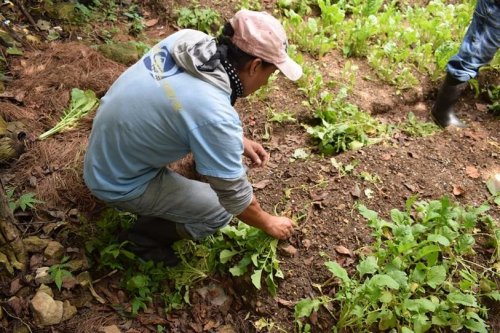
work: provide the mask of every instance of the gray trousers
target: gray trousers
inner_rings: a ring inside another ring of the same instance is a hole
[[[198,240],[212,234],[230,222],[233,216],[222,207],[216,194],[212,189],[209,184],[186,178],[171,170],[164,168],[149,184],[145,192],[140,197],[126,201],[108,203],[113,207],[143,216],[150,216],[162,218],[167,223],[176,223],[178,232],[182,237]]]

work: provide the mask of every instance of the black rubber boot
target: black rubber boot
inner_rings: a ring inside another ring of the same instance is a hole
[[[466,82],[462,82],[455,79],[448,73],[437,95],[436,100],[431,112],[431,116],[435,123],[442,127],[454,126],[460,128],[464,128],[467,126],[462,122],[461,122],[454,112],[453,107],[467,84]]]
[[[163,262],[167,266],[174,266],[179,263],[179,259],[175,254],[171,246],[175,241],[186,238],[176,230],[179,229],[183,230],[182,225],[172,222],[156,217],[140,216],[132,228],[121,233],[119,237],[119,241],[129,241],[126,248],[141,258],[147,261],[151,260],[157,263]]]

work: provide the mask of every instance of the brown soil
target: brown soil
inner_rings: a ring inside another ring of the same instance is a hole
[[[312,286],[326,281],[330,276],[324,265],[325,260],[335,260],[351,271],[356,264],[358,251],[371,242],[370,230],[353,206],[360,201],[386,218],[392,208],[403,209],[406,198],[416,194],[425,199],[438,199],[445,195],[464,205],[478,205],[488,200],[489,194],[484,182],[492,175],[500,172],[500,122],[486,111],[486,102],[466,90],[457,106],[457,113],[470,126],[464,130],[444,130],[426,138],[414,138],[398,134],[383,143],[333,156],[344,164],[359,162],[353,173],[343,176],[331,165],[329,156],[320,156],[302,125],[315,123],[313,115],[301,104],[304,98],[295,85],[279,76],[266,100],[238,100],[236,107],[244,123],[247,136],[263,143],[272,156],[265,168],[251,170],[248,175],[254,184],[264,180],[271,181],[263,188],[254,190],[264,209],[292,214],[305,213],[292,238],[279,245],[292,245],[299,251],[294,256],[280,252],[281,267],[286,276],[279,284],[277,297],[272,298],[266,290],[256,291],[248,278],[233,278],[228,273],[208,279],[191,290],[191,307],[166,315],[158,308],[152,308],[133,319],[120,316],[111,304],[128,302],[118,283],[118,273],[100,280],[94,287],[107,300],[106,304],[100,304],[91,298],[86,291],[73,289],[56,295],[61,300],[70,299],[78,308],[78,313],[70,320],[52,328],[38,328],[35,332],[98,332],[103,326],[116,325],[124,332],[156,332],[156,325],[163,325],[170,332],[255,332],[254,322],[261,318],[269,319],[285,332],[293,332],[294,304],[302,298],[318,296],[320,292]],[[32,140],[20,158],[2,166],[0,176],[4,185],[15,187],[18,194],[33,192],[42,202],[33,213],[16,214],[22,234],[56,238],[74,253],[84,253],[82,245],[72,243],[58,221],[78,229],[81,215],[91,219],[103,206],[92,197],[82,181],[82,161],[91,124],[91,116],[75,129],[42,141]],[[94,90],[100,98],[126,67],[105,58],[91,48],[79,42],[52,42],[12,59],[10,71],[13,78],[0,98],[0,112],[7,120],[22,120],[33,138],[55,125],[68,103],[72,87]],[[376,76],[362,59],[350,59],[359,66],[355,90],[349,100],[386,123],[403,122],[411,110],[421,120],[426,119],[439,84],[423,77],[421,86],[400,94],[391,86],[379,81],[362,79]],[[24,301],[16,311],[6,307],[11,314],[8,321],[0,322],[9,333],[22,326],[16,316],[31,324],[27,303],[36,287],[21,277],[1,277],[0,290],[3,301],[14,295],[23,295]],[[326,81],[340,82],[344,59],[333,53],[318,60],[311,59],[310,63],[320,63]],[[195,290],[210,284],[221,286],[229,297],[230,303],[216,306]],[[297,122],[282,124],[266,122],[268,107],[295,113]],[[321,311],[310,319],[315,332],[328,332],[335,320]],[[313,153],[306,160],[289,161],[293,151],[302,147]],[[362,170],[380,176],[381,182],[377,186],[361,180],[359,175]],[[490,319],[493,332],[500,332],[500,319],[496,314],[500,307],[493,303]],[[480,77],[480,84],[499,83],[498,72],[489,72]],[[234,11],[234,4],[218,4],[215,8],[229,18]],[[31,257],[30,273],[42,264],[41,253]],[[162,35],[157,25],[147,30],[152,39]],[[12,281],[21,281],[22,288],[13,295],[10,290]],[[171,32],[175,26],[168,20],[162,28]],[[498,207],[494,207],[490,213],[499,221],[500,216]],[[285,189],[292,189],[290,200],[283,200]],[[374,191],[372,199],[363,194],[367,187]],[[478,169],[478,177],[470,175],[470,166]],[[351,256],[341,253],[339,245],[351,251]],[[271,124],[269,140],[261,140]],[[352,196],[356,185],[360,190],[360,196]],[[486,253],[486,249],[477,247],[478,254]]]

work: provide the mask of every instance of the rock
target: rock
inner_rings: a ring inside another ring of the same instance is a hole
[[[85,257],[82,259],[77,259],[71,260],[67,262],[68,266],[68,270],[72,272],[85,270],[89,268],[89,264],[87,258]]]
[[[43,292],[52,297],[54,296],[54,295],[51,288],[48,286],[44,284],[43,284],[38,288],[37,292],[39,291]]]
[[[7,302],[9,306],[10,306],[16,316],[20,316],[22,312],[24,306],[23,301],[21,298],[14,296],[15,297],[11,297]]]
[[[10,295],[15,295],[22,287],[21,280],[20,278],[16,278],[11,282],[9,292]]]
[[[106,333],[121,333],[120,329],[115,325],[109,325],[111,326],[106,326],[99,329],[99,332]]]
[[[0,44],[2,44],[8,47],[13,47],[20,44],[15,41],[15,40],[8,32],[0,30]]]
[[[65,249],[62,244],[56,241],[50,241],[45,249],[44,254],[47,259],[60,259],[64,255]]]
[[[221,326],[217,329],[217,333],[237,333],[237,331],[233,326],[228,324],[229,325],[225,325]]]
[[[283,245],[280,249],[284,252],[284,254],[291,257],[297,255],[298,251],[295,247],[289,244],[290,245],[284,246]]]
[[[112,60],[126,65],[130,65],[134,63],[139,59],[141,55],[139,53],[135,44],[131,42],[121,42],[123,43],[103,44],[98,46],[98,51],[106,57]]]
[[[65,321],[72,318],[77,312],[77,308],[73,305],[67,300],[66,299],[63,303],[63,310],[62,321]]]
[[[46,239],[42,239],[36,236],[30,236],[24,239],[23,240],[24,246],[26,250],[27,251],[32,253],[43,252],[43,251],[47,246],[48,245],[50,240]]]
[[[54,280],[51,275],[50,277],[49,271],[49,267],[41,267],[36,270],[35,282],[39,285],[43,285],[42,284],[46,285],[51,283],[55,281]]]
[[[63,315],[63,302],[54,300],[51,296],[44,292],[39,290],[33,298],[30,304],[36,323],[42,327],[45,326],[58,324],[62,321]]]

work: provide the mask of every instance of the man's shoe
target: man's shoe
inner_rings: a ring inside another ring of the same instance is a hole
[[[121,242],[128,242],[125,246],[126,249],[146,261],[151,260],[156,263],[162,263],[168,267],[174,266],[179,263],[179,259],[175,253],[171,246],[173,242],[169,242],[162,244],[142,235],[125,230],[120,233],[118,239]]]
[[[442,127],[455,126],[453,127],[463,128],[468,127],[462,122],[461,122],[454,112],[453,107],[467,84],[466,82],[462,82],[455,79],[448,73],[437,95],[436,100],[431,112],[431,116],[435,123]]]

